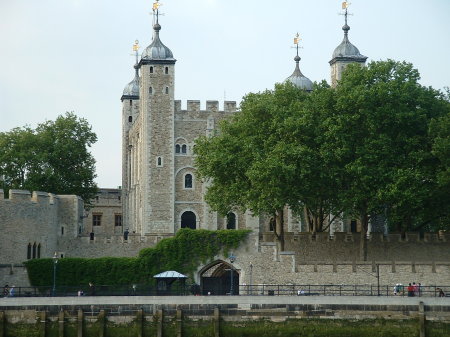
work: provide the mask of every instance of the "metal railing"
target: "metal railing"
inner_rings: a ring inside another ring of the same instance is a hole
[[[38,287],[15,287],[14,290],[2,288],[1,297],[48,297],[55,296],[59,297],[76,296],[176,296],[201,295],[201,288],[197,285],[174,285],[167,289],[162,289],[152,285],[102,285],[93,287],[85,286],[80,287],[70,286],[57,286],[53,295],[52,292],[52,286]],[[238,288],[234,290],[234,295],[249,296],[393,296],[406,297],[410,295],[407,290],[407,286],[399,287],[395,293],[393,285],[349,285],[343,284],[339,285],[333,284],[324,285],[298,284],[257,284],[251,285],[241,284]],[[446,296],[450,297],[450,286],[444,286],[435,285],[431,286],[422,286],[412,295],[423,297],[442,297],[442,293]],[[226,295],[212,293],[209,295]]]

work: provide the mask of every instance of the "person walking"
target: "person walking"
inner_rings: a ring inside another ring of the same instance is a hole
[[[407,288],[408,297],[413,297],[414,295],[414,288],[411,284],[410,282]]]
[[[4,287],[3,291],[3,295],[4,297],[8,297],[9,295],[9,286],[7,283]]]

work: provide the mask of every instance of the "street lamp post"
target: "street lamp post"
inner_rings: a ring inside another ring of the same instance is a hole
[[[234,294],[233,283],[233,275],[234,271],[233,264],[235,262],[236,258],[236,256],[235,256],[231,253],[229,257],[230,263],[231,263],[230,268],[230,279],[231,283],[230,290],[230,295],[232,295]]]
[[[250,264],[250,276],[249,280],[250,286],[250,293],[252,296],[252,275],[253,265],[251,261]]]
[[[58,257],[57,252],[55,252],[53,258],[53,283],[52,296],[55,296],[56,290],[56,268],[58,261]]]

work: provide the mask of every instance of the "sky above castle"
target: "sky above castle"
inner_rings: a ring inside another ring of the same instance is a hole
[[[0,0],[0,132],[28,124],[32,127],[41,122],[54,119],[66,111],[73,111],[90,122],[99,139],[92,150],[97,162],[97,183],[102,187],[116,187],[121,185],[121,97],[123,88],[134,77],[132,47],[136,39],[140,40],[141,51],[152,41],[152,0],[38,0]],[[330,68],[328,63],[335,48],[343,39],[341,8],[341,0],[286,0],[277,2],[266,0],[166,0],[161,3],[161,41],[171,49],[176,59],[175,97],[182,100],[184,109],[187,99],[199,99],[203,109],[207,100],[225,100],[240,100],[246,93],[272,89],[275,82],[283,82],[295,69],[293,39],[298,31],[301,37],[300,66],[302,73],[313,81],[330,80]],[[354,0],[349,9],[350,40],[369,61],[391,59],[411,62],[419,69],[422,78],[421,83],[439,89],[450,85],[450,42],[449,0],[398,0],[392,1]]]

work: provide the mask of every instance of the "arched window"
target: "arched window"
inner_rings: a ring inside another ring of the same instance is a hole
[[[227,214],[227,223],[226,228],[229,229],[236,229],[236,215],[233,213],[231,212]]]
[[[30,242],[27,247],[27,259],[31,259],[32,255],[32,246]]]
[[[40,258],[41,256],[41,244],[39,243],[37,247],[37,258]]]
[[[179,155],[180,151],[180,146],[181,145],[177,144],[175,146],[175,153],[178,153]]]
[[[184,178],[184,188],[188,189],[192,188],[192,175],[190,174],[186,174]]]
[[[169,89],[167,86],[165,89],[165,94],[169,94]]]
[[[153,91],[152,87],[149,87],[149,94],[152,95]]]
[[[187,145],[185,144],[183,144],[181,148],[181,152],[184,154],[188,153],[187,152]]]
[[[150,69],[150,73],[153,73],[153,66],[151,66]]]
[[[128,119],[129,122],[132,122],[132,116],[129,116]]]
[[[165,74],[168,74],[169,72],[169,71],[168,67],[165,67]]]
[[[132,100],[129,100],[130,106],[132,106]]]
[[[36,258],[36,254],[37,246],[35,242],[33,245],[33,251],[32,258],[35,259]]]
[[[183,213],[181,217],[181,228],[185,228],[196,229],[196,216],[193,212],[189,211],[187,211]]]
[[[163,166],[162,157],[158,157],[157,160],[157,165],[158,167],[162,167]]]

